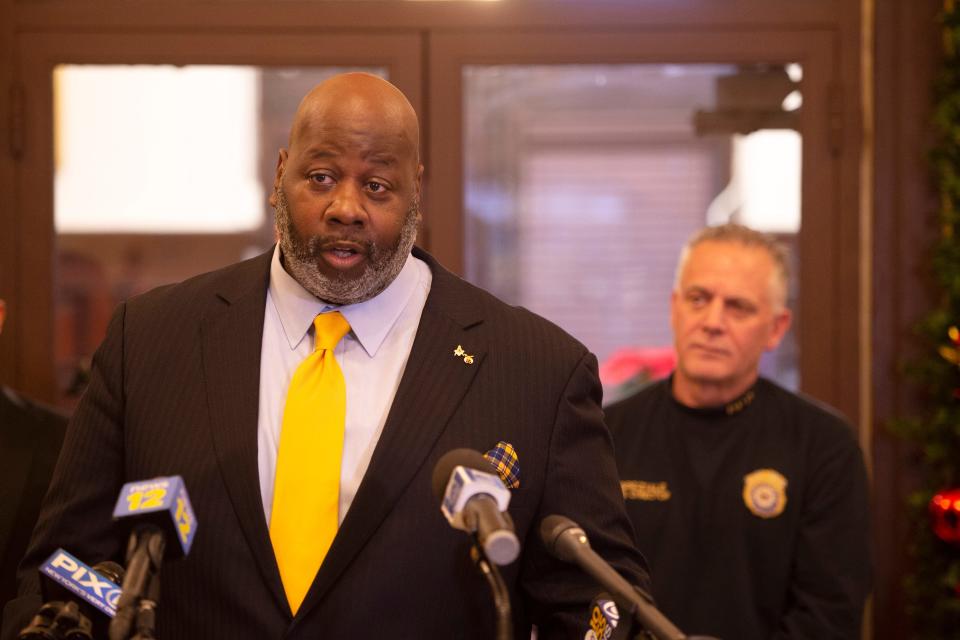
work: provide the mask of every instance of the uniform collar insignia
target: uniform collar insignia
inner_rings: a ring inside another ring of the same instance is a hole
[[[734,415],[739,413],[751,404],[755,398],[756,394],[754,388],[752,387],[742,395],[729,403],[725,404],[724,411],[727,415]]]

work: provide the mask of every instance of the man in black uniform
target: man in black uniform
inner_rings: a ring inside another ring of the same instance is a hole
[[[862,456],[850,426],[831,409],[758,377],[760,355],[777,346],[790,325],[791,313],[786,307],[787,270],[784,250],[765,235],[735,224],[705,229],[691,239],[681,254],[671,304],[671,321],[678,361],[673,375],[606,409],[628,509],[638,535],[639,547],[649,561],[657,600],[664,613],[688,634],[709,634],[726,640],[859,638],[863,607],[870,585],[867,481]]]

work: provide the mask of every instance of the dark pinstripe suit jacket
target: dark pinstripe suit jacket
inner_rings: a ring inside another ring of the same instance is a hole
[[[487,587],[470,562],[468,537],[448,526],[431,491],[430,475],[437,458],[458,446],[483,451],[506,439],[518,450],[521,487],[513,491],[510,510],[524,549],[520,559],[502,572],[511,592],[519,639],[532,622],[539,626],[542,638],[583,636],[589,601],[600,590],[574,568],[550,558],[537,537],[540,519],[551,512],[567,515],[585,527],[594,546],[632,581],[646,586],[646,565],[635,549],[621,497],[608,433],[602,419],[595,358],[579,343],[548,322],[524,310],[508,306],[444,270],[428,254],[415,250],[433,271],[433,283],[407,365],[387,421],[357,495],[297,616],[292,618],[285,600],[262,509],[257,472],[257,420],[260,347],[270,254],[140,296],[119,307],[95,359],[91,384],[75,415],[21,575],[21,594],[36,592],[35,567],[58,545],[91,563],[122,556],[126,541],[111,523],[111,510],[122,482],[178,473],[185,478],[199,523],[190,557],[164,565],[158,635],[164,640],[188,638],[492,638],[494,613]],[[40,601],[27,594],[8,607],[22,623]],[[476,359],[471,366],[452,353],[459,344]]]

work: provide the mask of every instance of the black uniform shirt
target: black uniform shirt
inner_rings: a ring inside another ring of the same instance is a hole
[[[849,426],[832,411],[761,378],[744,396],[724,407],[703,410],[687,408],[673,399],[667,378],[606,409],[629,515],[636,529],[640,549],[650,564],[655,598],[662,611],[686,634],[709,634],[726,640],[859,638],[862,611],[870,580],[867,481],[861,453]]]

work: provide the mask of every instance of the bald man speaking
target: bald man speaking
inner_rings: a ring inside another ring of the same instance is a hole
[[[163,566],[157,631],[162,640],[197,638],[489,638],[494,636],[495,611],[486,584],[470,562],[468,536],[447,525],[429,479],[439,457],[457,448],[508,455],[509,511],[522,547],[520,558],[501,569],[511,597],[516,638],[528,637],[533,624],[542,638],[584,637],[589,603],[600,589],[575,568],[551,557],[536,533],[544,516],[557,513],[577,521],[586,531],[594,548],[633,583],[647,588],[646,564],[635,550],[602,413],[595,358],[585,347],[542,318],[503,303],[449,273],[414,243],[420,221],[421,175],[417,114],[399,90],[373,75],[354,73],[332,77],[305,96],[292,123],[289,144],[279,155],[271,201],[276,213],[277,247],[256,258],[133,298],[120,306],[94,359],[91,384],[71,423],[61,458],[20,576],[20,598],[8,604],[4,638],[13,636],[40,603],[36,567],[58,546],[89,563],[124,559],[126,538],[110,516],[124,482],[170,475],[183,475],[199,524],[189,556]]]

